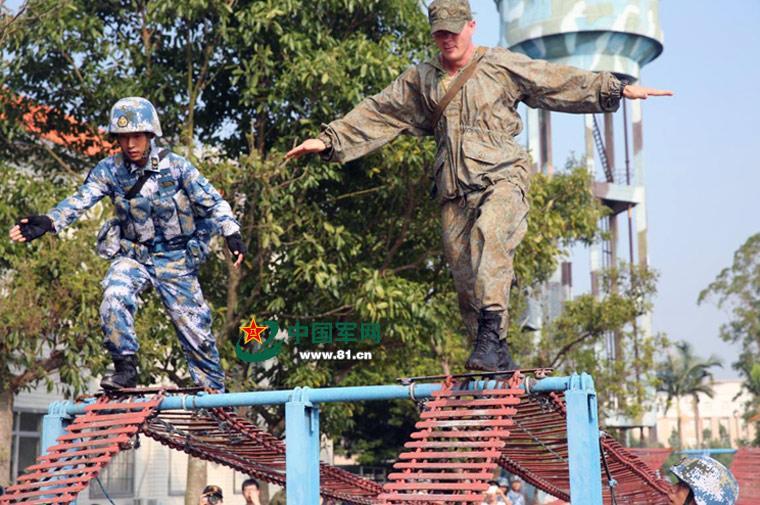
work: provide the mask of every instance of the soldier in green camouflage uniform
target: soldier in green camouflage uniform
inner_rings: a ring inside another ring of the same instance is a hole
[[[516,368],[506,342],[509,291],[513,277],[513,256],[526,231],[527,194],[530,178],[528,153],[514,141],[523,127],[516,109],[519,102],[554,111],[578,113],[610,112],[617,110],[621,97],[640,98],[671,93],[627,84],[606,72],[596,73],[528,58],[501,48],[491,48],[476,52],[472,39],[475,23],[467,0],[436,0],[428,7],[431,30],[440,54],[407,70],[379,94],[365,99],[344,117],[327,125],[317,139],[309,139],[286,154],[288,159],[311,153],[321,153],[326,160],[344,163],[367,154],[403,134],[435,137],[438,148],[434,168],[437,197],[441,203],[444,252],[452,272],[467,333],[474,341],[474,349],[465,366],[470,369],[492,371]],[[473,57],[479,58],[475,72],[449,104],[437,124],[433,125],[434,111],[458,73]]]

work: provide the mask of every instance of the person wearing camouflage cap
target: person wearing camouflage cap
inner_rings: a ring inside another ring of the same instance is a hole
[[[11,239],[18,242],[32,241],[48,232],[59,233],[107,195],[116,207],[116,217],[105,224],[98,236],[97,253],[112,261],[102,284],[104,291],[100,312],[105,346],[112,356],[116,372],[103,378],[101,386],[108,389],[136,387],[137,383],[137,359],[138,343],[134,328],[134,320],[140,295],[150,284],[155,288],[171,318],[187,358],[190,374],[196,384],[216,390],[224,390],[224,377],[214,336],[211,332],[211,312],[204,299],[198,279],[198,267],[208,253],[208,242],[213,234],[224,234],[230,251],[236,256],[235,268],[241,264],[245,248],[230,206],[213,187],[188,160],[156,145],[155,138],[163,135],[155,107],[142,97],[129,97],[118,101],[111,110],[108,132],[115,137],[121,149],[118,153],[99,162],[90,172],[75,194],[65,199],[44,215],[23,217],[10,231]]]
[[[345,163],[372,152],[402,134],[436,137],[437,152],[433,168],[436,194],[441,206],[444,253],[452,273],[465,326],[474,348],[465,366],[469,369],[490,371],[516,369],[506,341],[508,301],[513,277],[513,256],[527,229],[527,194],[529,187],[529,155],[515,140],[523,127],[516,108],[519,102],[554,111],[577,113],[611,112],[617,110],[621,98],[638,99],[673,93],[624,83],[608,72],[595,73],[530,58],[502,48],[476,48],[472,40],[476,25],[467,0],[434,0],[428,8],[432,36],[440,52],[432,58],[409,68],[380,93],[364,100],[345,116],[326,125],[318,138],[308,139],[287,153],[286,158],[292,159],[311,153],[320,153],[325,160]],[[442,111],[438,106],[460,73],[467,73],[474,68],[474,72]]]
[[[738,501],[739,489],[737,481],[728,469],[720,462],[708,456],[699,457],[685,457],[678,464],[669,470],[677,477],[678,481],[671,489],[668,496],[670,505],[733,505]]]

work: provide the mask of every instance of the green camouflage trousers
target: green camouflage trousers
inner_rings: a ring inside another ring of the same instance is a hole
[[[507,337],[509,294],[514,274],[513,263],[514,252],[526,233],[528,207],[524,191],[516,185],[507,181],[501,181],[482,191],[471,193],[457,199],[444,202],[442,208],[442,231],[445,256],[452,272],[461,312],[468,334],[473,341],[477,334],[477,321],[480,309],[503,311],[501,338]]]

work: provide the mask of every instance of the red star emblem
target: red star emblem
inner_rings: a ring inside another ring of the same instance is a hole
[[[250,324],[247,326],[240,327],[240,330],[246,334],[244,341],[244,345],[249,343],[251,340],[255,340],[258,344],[263,344],[261,334],[269,327],[265,326],[260,326],[256,324],[255,318],[252,318]]]

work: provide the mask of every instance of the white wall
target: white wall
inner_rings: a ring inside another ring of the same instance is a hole
[[[713,399],[700,393],[699,397],[699,418],[700,432],[709,428],[712,432],[712,436],[717,439],[719,435],[719,426],[723,425],[729,433],[733,448],[739,439],[753,439],[755,435],[755,424],[745,422],[743,418],[744,404],[748,399],[747,393],[741,390],[741,381],[731,380],[715,381],[713,388],[715,392]],[[668,447],[668,440],[673,430],[677,430],[678,417],[675,401],[666,412],[664,407],[666,398],[665,394],[659,393],[657,401],[658,405],[657,432],[658,441]],[[684,397],[679,400],[682,420],[682,441],[685,446],[693,447],[697,446],[695,427],[693,402],[691,397]]]

